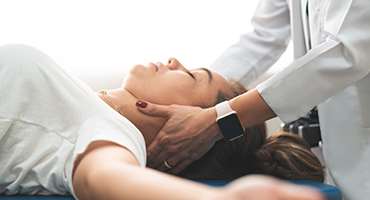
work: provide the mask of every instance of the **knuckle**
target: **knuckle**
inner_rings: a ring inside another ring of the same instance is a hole
[[[177,153],[179,149],[179,147],[177,146],[170,146],[167,148],[167,152],[172,153]]]
[[[176,104],[172,104],[168,106],[170,109],[176,109],[177,107],[177,105]]]
[[[179,173],[180,172],[186,169],[192,162],[193,161],[185,160],[182,162],[181,161],[181,165],[180,163],[176,168],[176,171],[177,169]]]
[[[147,105],[146,109],[148,113],[156,114],[158,111],[158,109],[156,105],[152,104],[148,104],[148,107]]]
[[[167,107],[170,108],[167,110],[171,113],[175,113],[178,112],[181,108],[182,107],[176,104],[173,104]]]
[[[184,170],[187,166],[184,165],[184,164],[180,164],[182,165],[177,166],[175,170],[175,172],[179,173],[180,172]]]
[[[161,150],[162,149],[160,145],[155,145],[153,148],[154,151],[157,152]],[[153,153],[153,151],[150,152]]]
[[[162,136],[159,142],[160,145],[166,145],[170,143],[171,139],[169,136],[165,135],[163,136]]]
[[[147,149],[147,153],[149,157],[150,154],[150,156],[155,155],[162,149],[162,146],[158,143],[153,144],[152,142],[152,146],[151,144]]]
[[[187,159],[189,156],[190,155],[186,152],[182,151],[182,152],[178,154],[178,158],[181,160]]]

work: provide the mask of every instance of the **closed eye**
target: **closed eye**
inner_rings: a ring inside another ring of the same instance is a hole
[[[194,75],[188,71],[186,72],[194,79],[195,79]]]

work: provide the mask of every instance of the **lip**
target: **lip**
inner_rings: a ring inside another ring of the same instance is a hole
[[[160,66],[163,65],[161,62],[158,62],[154,64],[156,68],[157,73],[158,71]]]

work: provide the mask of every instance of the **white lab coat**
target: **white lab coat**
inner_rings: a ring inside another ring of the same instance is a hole
[[[343,191],[344,199],[359,200],[370,199],[370,58],[369,54],[370,50],[370,0],[301,0],[304,46],[308,52],[293,62],[271,78],[256,87],[264,99],[277,115],[285,122],[293,121],[305,114],[317,104],[319,109],[319,117],[322,135],[324,159],[336,185]],[[285,51],[290,39],[290,0],[261,0],[252,19],[255,31],[241,36],[240,41],[225,52],[211,67],[225,76],[238,80],[243,84],[247,85],[268,69],[281,55]]]

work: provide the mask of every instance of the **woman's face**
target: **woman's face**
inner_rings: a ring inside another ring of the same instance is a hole
[[[167,105],[174,104],[199,106],[204,107],[213,105],[220,90],[226,94],[231,96],[232,92],[231,87],[227,80],[217,73],[203,68],[197,69],[187,70],[179,61],[174,58],[170,58],[167,65],[160,63],[148,63],[146,66],[142,65],[136,65],[132,67],[129,74],[124,81],[123,86],[126,89],[140,100],[160,104]]]

